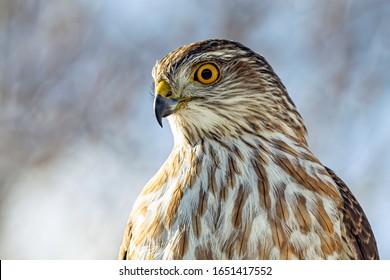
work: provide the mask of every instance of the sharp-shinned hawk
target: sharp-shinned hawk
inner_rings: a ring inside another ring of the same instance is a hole
[[[324,166],[311,152],[306,141],[306,129],[302,119],[280,79],[263,57],[237,42],[225,40],[207,40],[178,48],[156,63],[152,73],[155,83],[155,113],[160,126],[164,117],[168,118],[174,137],[174,147],[166,162],[144,188],[135,203],[125,231],[119,257],[123,259],[379,259],[378,252],[374,236],[369,223],[360,205],[345,184],[332,170]]]

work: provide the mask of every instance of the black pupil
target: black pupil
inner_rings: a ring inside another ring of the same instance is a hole
[[[212,71],[209,69],[204,69],[201,73],[201,77],[205,80],[209,80],[212,76]]]

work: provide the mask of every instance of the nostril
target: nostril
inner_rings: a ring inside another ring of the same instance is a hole
[[[172,96],[172,92],[170,91],[168,92],[167,92],[165,97],[171,97]]]

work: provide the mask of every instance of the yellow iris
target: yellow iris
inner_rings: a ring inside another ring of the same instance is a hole
[[[200,66],[196,71],[194,75],[194,80],[206,85],[212,84],[218,80],[220,76],[220,71],[218,67],[214,64],[212,63],[208,63]]]

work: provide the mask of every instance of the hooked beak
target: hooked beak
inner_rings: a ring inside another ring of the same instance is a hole
[[[179,104],[178,100],[173,99],[164,97],[159,94],[156,94],[154,101],[154,109],[156,118],[160,126],[163,127],[162,122],[162,118],[166,117],[170,115],[175,112],[176,112],[177,105]]]

